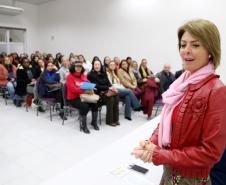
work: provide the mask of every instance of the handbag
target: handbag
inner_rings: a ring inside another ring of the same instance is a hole
[[[27,94],[31,95],[35,94],[32,92],[34,92],[33,88],[34,90],[34,84],[29,84],[26,86],[26,90]]]
[[[60,83],[51,84],[47,84],[48,90],[48,92],[56,91],[62,89],[63,85],[63,84],[59,82]]]
[[[99,95],[95,94],[80,94],[80,98],[82,102],[93,103],[97,103],[100,98]]]
[[[104,95],[108,97],[115,96],[118,94],[118,93],[109,89]]]

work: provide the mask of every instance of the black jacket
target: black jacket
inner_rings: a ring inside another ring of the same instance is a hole
[[[15,94],[19,95],[20,96],[25,96],[27,93],[27,89],[26,91],[27,86],[31,81],[32,77],[32,73],[30,68],[25,69],[22,65],[18,67],[16,74],[16,78],[17,86],[16,84]]]
[[[96,87],[96,93],[99,94],[100,94],[107,91],[109,88],[110,87],[112,86],[107,76],[106,72],[100,73],[98,73],[92,70],[92,71],[88,73],[87,77],[89,81],[96,84],[95,89]]]

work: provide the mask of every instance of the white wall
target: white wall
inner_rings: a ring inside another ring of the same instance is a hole
[[[21,3],[17,2],[15,5],[24,9],[24,10],[23,14],[15,16],[11,16],[5,15],[0,14],[0,26],[4,26],[21,28],[25,28],[27,29],[26,36],[27,41],[26,44],[26,48],[25,48],[28,53],[30,53],[38,49],[39,48],[38,43],[38,8],[37,6],[25,3]],[[8,0],[1,0],[0,3],[1,4],[8,5],[12,5],[12,1]]]
[[[225,19],[226,15],[224,8],[226,4],[225,0],[169,0],[91,0],[66,0],[62,1],[58,0],[47,4],[41,5],[39,9],[40,44],[40,49],[54,54],[58,51],[68,54],[72,51],[77,54],[83,53],[90,61],[95,54],[101,57],[108,55],[111,57],[116,56],[123,58],[127,56],[131,56],[138,61],[144,57],[150,61],[150,65],[154,72],[161,71],[163,63],[172,63],[172,72],[181,68],[181,62],[178,54],[177,43],[177,28],[187,20],[195,18],[205,18],[214,22],[220,28],[222,43],[222,64],[219,68],[218,73],[220,73],[222,78],[226,83],[226,75],[222,72],[226,71],[226,59],[225,55],[226,49],[226,23]]]
[[[186,21],[195,18],[205,18],[214,22],[218,27],[221,33],[222,47],[222,63],[217,71],[226,84],[226,74],[223,72],[226,71],[226,58],[225,54],[226,50],[226,23],[225,19],[226,15],[224,8],[226,4],[225,0],[151,0],[58,0],[38,6],[30,5],[24,3],[16,3],[25,9],[24,14],[18,17],[4,16],[0,15],[0,25],[8,25],[25,27],[28,31],[28,53],[38,50],[55,54],[59,51],[68,54],[72,51],[77,54],[83,53],[89,61],[95,55],[102,56],[109,55],[110,57],[117,56],[124,58],[131,55],[135,60],[140,61],[141,58],[147,58],[153,71],[157,72],[161,70],[164,63],[171,63],[173,72],[181,68],[181,61],[179,57],[177,46],[177,28]]]

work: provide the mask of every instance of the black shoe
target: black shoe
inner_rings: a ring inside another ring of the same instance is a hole
[[[87,119],[86,115],[81,115],[80,129],[81,132],[81,129],[84,133],[89,134],[90,132],[88,128],[87,127]]]
[[[16,107],[21,107],[22,106],[22,102],[19,100],[15,100],[14,98],[13,102]]]
[[[134,109],[134,111],[143,111],[144,109],[144,107],[142,106],[139,107]]]
[[[126,117],[124,118],[130,121],[131,121],[133,120],[129,117]]]
[[[22,105],[22,103],[21,102],[17,102],[16,107],[21,107]]]
[[[88,128],[86,127],[83,128],[83,126],[81,129],[84,133],[89,134],[90,134],[90,132]]]
[[[17,100],[13,99],[13,103],[16,107],[17,103]]]
[[[117,127],[116,123],[106,123],[107,125],[115,127],[116,125]]]
[[[40,112],[45,112],[45,111],[40,105],[38,108],[39,113]]]
[[[67,118],[64,114],[64,112],[60,112],[59,114],[62,120],[67,120]]]
[[[38,99],[34,99],[33,102],[35,105],[38,105],[39,101]],[[41,111],[40,110],[40,112],[41,112]]]
[[[92,124],[91,122],[92,127],[93,125],[94,130],[100,130],[97,124]]]

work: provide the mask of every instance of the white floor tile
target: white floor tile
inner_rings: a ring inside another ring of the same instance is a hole
[[[100,131],[95,131],[90,124],[91,116],[89,112],[88,119],[88,126],[91,132],[89,135],[79,131],[79,125],[77,117],[69,117],[69,118],[62,127],[62,121],[55,112],[51,123],[48,112],[44,113],[40,113],[37,118],[35,110],[33,107],[27,113],[24,107],[20,108],[16,108],[10,101],[6,107],[1,97],[0,100],[0,180],[0,185],[37,185],[46,180],[64,172],[66,170],[87,157],[101,150],[105,147],[147,122],[146,117],[140,112],[133,113],[132,117],[133,121],[125,120],[123,114],[123,107],[120,108],[120,121],[121,125],[117,127],[111,127],[105,124],[105,115],[106,111],[103,107],[102,114],[102,125],[100,125]]]

